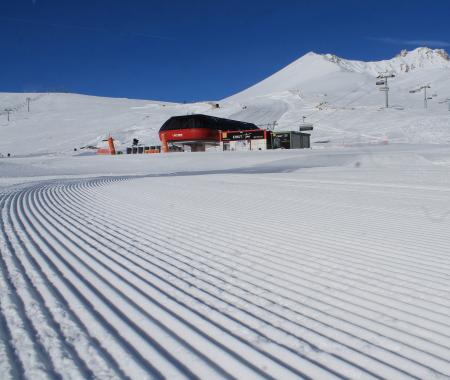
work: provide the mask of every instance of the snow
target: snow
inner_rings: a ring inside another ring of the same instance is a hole
[[[218,110],[211,103],[179,104],[140,100],[99,98],[72,94],[32,94],[31,113],[27,112],[22,94],[0,94],[0,104],[16,105],[11,122],[0,122],[0,153],[13,152],[12,158],[0,158],[0,370],[3,379],[161,378],[318,379],[344,378],[361,379],[450,379],[450,154],[449,115],[445,105],[432,100],[428,111],[420,109],[420,95],[406,93],[412,85],[431,79],[432,91],[443,97],[449,85],[448,69],[439,52],[420,49],[390,60],[392,68],[415,63],[415,69],[399,72],[392,84],[393,108],[379,109],[380,95],[374,88],[371,67],[311,53],[267,83],[222,101]],[[277,121],[277,129],[290,128],[308,111],[308,121],[315,121],[313,141],[330,139],[330,143],[313,144],[313,149],[246,152],[222,152],[103,156],[72,148],[99,143],[110,132],[121,147],[134,137],[156,143],[158,127],[171,115],[199,112],[262,123]]]
[[[389,145],[293,151],[199,153],[123,157],[69,156],[11,158],[2,180],[0,245],[2,253],[0,279],[2,283],[0,363],[6,378],[22,374],[43,379],[55,373],[65,378],[166,377],[311,378],[446,378],[450,376],[449,259],[450,150],[448,146]],[[31,172],[24,178],[20,167]]]

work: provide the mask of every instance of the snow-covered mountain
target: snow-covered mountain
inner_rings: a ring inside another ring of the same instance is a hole
[[[333,145],[383,142],[450,143],[450,114],[447,101],[450,97],[450,57],[443,49],[418,48],[409,52],[404,50],[392,59],[375,62],[352,61],[329,54],[308,53],[275,74],[247,89],[220,102],[220,108],[214,108],[210,102],[179,104],[139,100],[105,98],[71,94],[0,94],[0,109],[12,108],[9,123],[5,112],[0,113],[0,153],[24,154],[71,151],[77,147],[97,144],[110,133],[122,144],[128,144],[135,136],[148,144],[158,143],[157,131],[164,121],[172,116],[190,113],[203,113],[253,122],[262,126],[275,123],[278,130],[297,129],[304,115],[308,122],[314,123],[313,142],[327,141]],[[375,77],[381,72],[395,73],[396,77],[389,82],[390,92],[390,109],[384,109],[384,95],[375,84]],[[428,110],[423,108],[423,93],[412,94],[408,91],[424,84],[430,84]],[[30,113],[26,106],[26,97],[31,97]]]
[[[421,47],[411,51],[403,50],[393,59],[371,62],[357,61],[344,59],[332,54],[317,54],[313,52],[308,53],[273,75],[251,87],[231,97],[231,99],[241,99],[256,96],[266,95],[273,92],[288,90],[294,90],[300,87],[315,87],[319,79],[325,81],[329,78],[341,77],[348,80],[347,74],[360,74],[375,77],[384,72],[388,72],[398,75],[419,73],[425,71],[443,71],[448,75],[450,68],[450,57],[444,49],[433,49]]]

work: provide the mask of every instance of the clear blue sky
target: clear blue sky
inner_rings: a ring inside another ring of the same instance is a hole
[[[393,0],[389,1],[355,0],[291,0],[228,1],[162,0],[0,0],[0,40],[2,51],[0,62],[0,91],[64,91],[106,96],[185,101],[220,99],[239,91],[263,79],[309,51],[332,53],[351,59],[374,60],[392,57],[404,48],[411,49],[421,45],[446,48],[450,47],[450,0]]]

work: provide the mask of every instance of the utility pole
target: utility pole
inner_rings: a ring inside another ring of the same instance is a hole
[[[13,110],[9,108],[7,108],[4,110],[7,114],[7,119],[9,123],[10,120],[10,114]]]
[[[31,98],[29,97],[26,98],[27,104],[27,109],[29,113],[30,111],[30,106]]]
[[[427,89],[431,88],[429,84],[427,85],[422,86],[415,90],[411,90],[408,92],[413,93],[420,92],[423,88],[424,92],[424,108],[427,109],[428,105]]]
[[[377,79],[376,85],[384,86],[379,88],[380,90],[385,92],[385,107],[388,108],[389,106],[389,95],[388,78],[394,78],[395,76],[394,74],[382,73],[380,73],[377,77],[378,81]]]

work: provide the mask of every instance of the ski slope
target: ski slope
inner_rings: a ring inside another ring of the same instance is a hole
[[[145,169],[141,157],[73,157],[65,164],[74,170],[70,179],[57,174],[63,160],[58,156],[41,161],[47,179],[37,176],[13,185],[3,183],[0,198],[0,371],[3,379],[155,378],[322,379],[340,378],[365,379],[444,379],[450,377],[450,187],[448,147],[407,145],[323,150],[188,154],[147,157]],[[94,174],[92,167],[105,175],[91,178],[75,178]],[[137,165],[140,175],[122,175]]]
[[[277,73],[243,92],[219,101],[182,104],[142,100],[104,98],[73,94],[0,94],[0,109],[12,108],[10,121],[0,112],[0,379],[193,379],[450,379],[450,119],[446,100],[450,95],[450,60],[444,51],[421,48],[378,62],[349,61],[332,55],[308,54]],[[147,144],[158,144],[158,128],[172,115],[202,113],[294,130],[305,115],[314,125],[312,150],[287,150],[98,156],[83,147],[100,145],[110,133],[120,150],[136,138]],[[383,109],[384,95],[373,85],[378,72],[387,70],[397,75],[390,84],[391,108]],[[429,109],[423,109],[423,94],[409,94],[409,90],[426,83],[431,84]],[[25,98],[31,97],[29,113]]]

